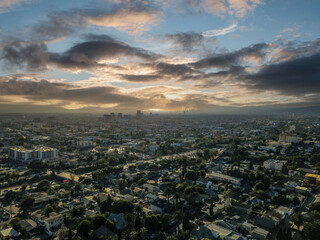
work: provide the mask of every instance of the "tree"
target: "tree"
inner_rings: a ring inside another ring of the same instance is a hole
[[[46,214],[48,214],[54,211],[53,207],[52,206],[48,204],[47,206],[46,204],[45,210]]]
[[[28,166],[28,168],[35,172],[39,172],[46,171],[48,166],[47,165],[47,164],[40,160],[34,160],[36,161],[31,161]]]
[[[80,193],[82,191],[82,187],[81,184],[76,184],[74,188],[74,189],[76,193]]]
[[[106,228],[107,228],[112,231],[114,232],[115,230],[115,225],[111,220],[107,219],[106,224]]]
[[[188,170],[185,175],[185,179],[190,179],[188,180],[196,181],[198,178],[198,172],[194,170]]]
[[[22,200],[20,204],[20,208],[24,211],[26,211],[33,207],[33,206],[35,199],[36,198],[31,197],[27,196],[29,197],[26,197]]]
[[[21,186],[21,191],[25,191],[27,187],[27,183],[23,183]]]
[[[41,180],[38,184],[36,190],[37,191],[46,191],[50,189],[50,182],[47,180]]]
[[[88,236],[91,230],[92,226],[91,222],[89,220],[85,219],[86,220],[82,220],[77,227],[77,231],[78,235],[83,236]]]
[[[261,190],[265,191],[266,189],[265,183],[264,185],[261,181],[259,182],[254,186],[254,190],[256,191]]]
[[[309,240],[309,239],[311,240],[318,239],[318,238],[320,234],[320,228],[319,224],[307,222],[303,225],[304,227],[302,231],[303,235]]]
[[[314,222],[318,221],[320,218],[320,213],[316,210],[314,210],[309,213],[309,214],[311,218]]]
[[[182,220],[183,227],[183,231],[187,231],[190,227],[189,218],[187,213],[186,212],[183,216],[183,222]]]
[[[108,195],[107,199],[103,200],[100,204],[100,210],[102,213],[111,212],[112,206],[112,200],[110,195]]]
[[[298,228],[298,230],[300,230],[300,226],[303,224],[304,220],[302,215],[300,214],[302,213],[298,213],[292,217],[292,220],[294,223]]]
[[[155,230],[159,229],[160,225],[159,220],[159,215],[155,214],[147,214],[145,218],[145,224],[146,228],[150,231],[155,231]]]
[[[224,208],[226,208],[226,206],[229,207],[230,203],[229,201],[231,196],[232,196],[232,192],[231,189],[227,189],[229,190],[225,190],[223,193],[224,201],[225,201],[224,204]]]
[[[131,240],[138,240],[139,238],[139,232],[138,232],[134,230],[132,231],[131,231],[129,235],[130,239]]]
[[[206,161],[207,160],[210,158],[210,153],[209,149],[206,148],[204,151],[203,155]]]
[[[117,213],[117,214],[120,213],[133,213],[133,206],[132,202],[127,201],[123,200],[118,200],[114,201],[112,208],[112,212]]]
[[[140,233],[141,237],[143,240],[146,239],[148,232],[147,228],[146,227],[142,227],[140,230]]]
[[[142,227],[142,221],[140,216],[138,215],[136,215],[134,221],[134,227],[137,231],[138,230]]]
[[[97,215],[93,217],[92,222],[92,226],[94,230],[98,229],[101,226],[105,226],[106,224],[107,219],[106,218],[105,216],[101,214],[97,214]]]
[[[213,203],[210,204],[209,213],[211,217],[214,215],[213,207]]]
[[[166,194],[167,200],[169,203],[169,198],[171,194],[173,194],[175,189],[174,188],[174,187],[169,185],[165,188],[164,192],[165,196]]]
[[[255,194],[258,198],[262,200],[265,199],[266,195],[265,191],[261,190],[257,190],[255,193]]]

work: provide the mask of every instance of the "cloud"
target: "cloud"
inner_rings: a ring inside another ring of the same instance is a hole
[[[38,41],[40,40],[45,41],[53,41],[59,39],[64,38],[78,31],[79,29],[87,26],[86,22],[82,18],[77,10],[74,10],[69,12],[67,11],[58,12],[56,11],[49,12],[47,15],[47,20],[42,21],[36,25],[29,28],[31,32],[30,36]]]
[[[270,60],[272,62],[279,62],[284,61],[303,56],[307,56],[316,52],[320,51],[320,40],[319,38],[311,41],[299,42],[301,41],[287,41],[283,42],[282,40],[278,40],[275,48],[273,53],[271,53]]]
[[[79,105],[84,104],[117,104],[125,102],[138,100],[136,98],[129,96],[121,94],[116,88],[112,87],[96,87],[80,88],[75,85],[66,84],[58,83],[52,83],[46,80],[36,81],[6,80],[8,81],[2,80],[0,83],[0,92],[2,96],[7,95],[19,95],[23,96],[28,99],[35,101],[54,100],[60,100],[62,104],[67,105],[71,102],[75,102],[79,104]]]
[[[98,26],[115,28],[121,31],[125,31],[130,34],[135,35],[145,31],[149,30],[151,26],[156,24],[160,21],[160,17],[162,13],[161,11],[151,8],[145,8],[134,6],[136,7],[132,7],[125,9],[118,9],[113,12],[108,13],[96,11],[92,12],[82,13],[84,20],[89,24]]]
[[[260,1],[262,0],[228,0],[229,6],[229,14],[234,15],[240,18],[242,18],[248,14],[248,12],[253,12],[256,7],[263,2]]]
[[[256,89],[267,90],[271,90],[279,92],[285,95],[292,95],[294,96],[306,94],[320,94],[320,53],[315,53],[314,55],[301,57],[278,63],[266,65],[259,71],[257,73],[244,75],[241,78],[247,83],[249,88]]]
[[[207,12],[215,15],[223,17],[228,14],[229,15],[238,18],[243,18],[249,13],[253,12],[262,2],[261,0],[182,0],[178,0],[181,9],[182,9],[188,14],[192,13],[196,13],[198,14],[203,12]]]
[[[83,69],[83,70],[105,66],[106,64],[98,62],[101,60],[112,59],[116,57],[131,58],[137,58],[143,60],[155,60],[160,56],[144,49],[134,47],[105,35],[87,35],[87,41],[76,44],[68,50],[63,53],[54,53],[48,52],[46,45],[44,43],[15,41],[4,46],[1,58],[11,65],[12,65],[22,68],[24,67],[28,70],[34,71],[37,70],[43,70],[47,69],[48,65],[54,65],[60,68],[67,69]]]
[[[33,71],[34,70],[41,70],[45,69],[48,59],[47,48],[45,44],[36,42],[32,43],[20,41],[14,41],[4,46],[2,50],[2,55],[0,60],[4,60],[8,63],[7,67],[17,66],[20,67],[25,66],[29,70]]]
[[[3,12],[8,11],[14,6],[18,6],[24,3],[27,3],[31,1],[32,0],[1,0],[0,3],[0,13]]]
[[[28,34],[35,40],[49,41],[64,38],[79,31],[79,30],[93,25],[110,28],[114,28],[120,31],[124,31],[130,34],[135,35],[139,34],[150,29],[150,27],[160,22],[162,13],[161,9],[156,5],[154,5],[147,1],[116,1],[112,2],[109,2],[99,7],[85,8],[74,9],[65,11],[52,11],[47,14],[47,19],[34,26],[29,27],[31,34]]]
[[[229,33],[236,31],[238,24],[239,23],[235,23],[225,28],[218,29],[214,29],[203,32],[202,35],[205,37],[214,37],[228,34]]]
[[[165,95],[157,93],[151,93],[148,95],[130,94],[125,94],[119,91],[119,88],[113,87],[94,87],[80,88],[75,85],[51,83],[45,80],[37,81],[5,80],[3,78],[0,82],[0,109],[6,108],[8,111],[8,105],[21,108],[25,102],[30,106],[34,106],[34,109],[40,110],[40,105],[47,109],[71,109],[94,110],[112,109],[132,111],[137,109],[148,110],[152,108],[158,108],[167,111],[178,111],[202,109],[215,106],[210,103],[210,97],[193,94],[181,95],[179,100],[168,99]]]
[[[203,35],[198,33],[187,32],[185,33],[167,34],[166,37],[167,39],[172,41],[179,46],[181,46],[184,51],[190,51],[194,49],[194,48],[203,44],[204,39]]]
[[[255,60],[257,60],[262,61],[264,58],[266,54],[265,50],[267,49],[268,45],[269,44],[263,43],[258,43],[260,44],[255,44],[249,47],[243,48],[237,51],[233,52],[223,53],[219,54],[215,54],[213,55],[200,60],[194,63],[190,64],[191,65],[198,69],[209,68],[215,67],[222,68],[228,67],[232,65],[239,64],[242,60],[243,62],[243,58],[247,58],[249,57]]]

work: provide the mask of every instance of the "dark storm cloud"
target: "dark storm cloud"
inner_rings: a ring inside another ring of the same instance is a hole
[[[0,79],[0,96],[11,95],[20,95],[25,97],[31,100],[39,101],[51,99],[60,100],[67,103],[73,101],[82,104],[103,104],[120,103],[124,103],[132,101],[137,101],[137,98],[119,93],[117,89],[113,87],[98,87],[80,88],[76,86],[68,84],[58,83],[52,83],[48,81],[44,80],[38,81],[32,81],[10,80]]]
[[[254,74],[249,74],[241,76],[242,80],[247,83],[250,88],[265,90],[274,90],[286,95],[295,95],[315,93],[320,93],[320,53],[315,53],[314,55],[308,56],[293,59],[275,64],[266,65],[258,72]]]
[[[190,51],[196,47],[197,46],[199,46],[203,44],[204,38],[202,34],[188,32],[186,33],[182,33],[170,34],[166,35],[166,37],[167,39],[172,41],[176,44],[182,47],[184,51]]]
[[[164,62],[160,62],[153,64],[153,66],[157,71],[156,72],[160,75],[166,75],[177,76],[182,76],[192,74],[198,74],[201,72],[199,71],[194,69],[186,64],[172,64]]]
[[[121,78],[129,82],[154,82],[160,80],[161,80],[162,77],[159,75],[147,74],[143,75],[127,74],[123,74],[119,75]]]
[[[48,59],[47,47],[44,43],[40,43],[36,42],[31,43],[19,41],[15,41],[8,44],[3,47],[2,51],[1,60],[5,60],[11,65],[6,65],[9,67],[13,65],[19,67],[26,66],[27,69],[32,70],[40,70],[45,67]]]
[[[156,62],[156,61],[152,63],[142,63],[138,65],[141,66],[148,67],[152,69],[152,72],[148,74],[138,75],[140,74],[118,74],[118,76],[122,78],[124,80],[131,82],[148,82],[165,81],[169,81],[173,79],[179,80],[180,78],[184,78],[188,76],[195,76],[201,74],[202,74],[202,72],[194,69],[186,64],[174,64],[163,62]]]
[[[287,41],[279,40],[276,42],[277,46],[277,54],[276,54],[271,58],[271,62],[280,62],[299,57],[306,56],[313,54],[320,51],[320,40],[319,38],[314,40],[301,42],[299,41]]]
[[[45,69],[48,64],[53,64],[59,67],[68,69],[87,69],[104,65],[97,62],[102,59],[108,59],[116,57],[135,57],[144,60],[155,60],[160,56],[144,49],[133,47],[123,42],[114,39],[108,36],[89,35],[91,40],[77,44],[62,54],[58,53],[51,53],[47,51],[47,47],[44,43],[22,42],[17,41],[6,45],[3,49],[1,59],[6,60],[6,62],[12,65],[20,67],[24,66],[29,70],[38,70]]]
[[[118,57],[136,57],[143,60],[154,60],[160,56],[146,50],[140,48],[136,48],[119,41],[112,39],[113,38],[108,39],[104,38],[106,39],[102,41],[97,40],[89,41],[77,44],[63,54],[50,54],[50,62],[54,63],[61,67],[85,69],[99,66],[98,61],[102,59]]]
[[[31,101],[26,109],[42,111],[65,109],[71,102],[75,106],[79,106],[79,109],[85,110],[100,109],[104,109],[103,104],[116,104],[116,108],[119,109],[132,110],[138,107],[143,110],[151,109],[152,107],[170,110],[184,110],[203,109],[215,106],[209,103],[210,98],[206,96],[193,94],[194,95],[186,95],[180,100],[174,100],[168,99],[165,95],[157,93],[152,93],[144,97],[137,97],[121,93],[116,87],[96,87],[80,88],[75,85],[51,83],[45,80],[39,81],[4,80],[4,78],[0,80],[0,109],[6,109],[6,111],[11,107],[21,108],[23,112],[23,104],[16,102],[8,104],[4,104],[1,101],[3,97],[10,96],[21,96],[32,101],[41,102],[44,107],[34,106]],[[60,100],[53,103],[48,100]],[[48,101],[48,106],[45,104]]]
[[[257,59],[260,60],[264,58],[266,53],[265,51],[268,47],[268,44],[264,43],[258,43],[260,44],[256,44],[249,47],[243,48],[237,51],[226,53],[217,54],[207,57],[189,65],[195,66],[194,67],[199,69],[216,67],[219,68],[223,68],[228,67],[231,65],[235,65],[241,63],[243,57],[252,57]]]

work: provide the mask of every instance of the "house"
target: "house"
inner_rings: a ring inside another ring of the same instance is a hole
[[[47,230],[51,230],[49,229],[60,226],[64,221],[63,215],[53,212],[51,213],[50,213],[48,217],[46,216],[42,216],[38,217],[38,221],[43,224],[44,224]]]
[[[161,189],[157,186],[146,183],[147,184],[143,184],[143,188],[146,189],[148,189],[148,191],[153,192],[159,192],[160,190]]]
[[[97,239],[106,240],[112,239],[114,240],[118,240],[118,235],[114,233],[105,227],[104,226],[100,226],[98,229],[93,232],[93,236]]]
[[[246,230],[248,232],[250,232],[255,228],[257,227],[255,225],[250,223],[251,222],[246,221],[240,224],[240,228]]]
[[[69,210],[71,210],[75,207],[83,206],[83,202],[78,199],[73,199],[72,201],[67,204]]]
[[[97,213],[95,211],[86,209],[85,212],[85,214],[87,217],[91,217],[95,215]]]
[[[92,198],[94,198],[94,196],[87,196],[83,198],[83,203],[85,207],[92,205],[95,206],[97,205],[96,201]]]
[[[196,229],[194,227],[191,232],[191,236],[195,238],[196,239],[205,239],[203,238],[209,239],[213,239],[218,237],[219,236],[214,236],[210,229],[203,225],[200,225],[200,227]]]
[[[255,221],[258,226],[263,227],[267,229],[271,229],[270,230],[274,229],[276,224],[273,219],[265,216],[261,216],[263,217],[256,217]]]
[[[240,214],[248,214],[248,215],[252,213],[252,208],[251,204],[245,203],[236,203],[238,202],[234,203],[234,207],[237,213],[238,212]]]
[[[295,192],[300,193],[306,195],[312,194],[311,193],[311,189],[307,187],[297,186],[295,188]]]
[[[208,238],[210,239],[214,239],[219,238],[225,240],[240,240],[245,239],[241,236],[242,235],[231,230],[217,225],[218,224],[212,223],[210,223],[204,226],[204,227],[208,229],[209,230],[204,229],[205,231],[203,232],[207,232],[209,236],[210,234],[211,232],[211,237]],[[198,239],[202,239],[204,237],[198,238],[196,237],[191,233],[194,237]],[[195,231],[194,233],[196,233]],[[209,232],[210,230],[210,233]]]
[[[20,237],[20,233],[18,233],[15,229],[11,228],[8,228],[0,231],[0,235],[1,239],[9,239],[13,238],[14,239],[18,239],[19,235]]]
[[[165,212],[169,212],[171,208],[171,205],[164,199],[159,199],[159,198],[155,200],[150,202],[150,208],[153,212],[157,212],[161,213]]]
[[[259,227],[256,228],[249,233],[254,237],[258,239],[264,240],[268,238],[270,236],[270,232]]]
[[[252,197],[248,200],[248,204],[249,203],[253,206],[256,204],[261,204],[264,202],[256,197]]]
[[[153,194],[149,193],[146,195],[147,199],[151,200],[155,200],[159,197]]]
[[[218,198],[218,194],[214,191],[210,189],[206,189],[205,193],[211,198],[209,199],[217,199]]]
[[[280,214],[281,214],[282,218],[283,219],[293,214],[294,210],[291,208],[283,206],[281,206],[275,211]]]
[[[37,223],[31,219],[26,219],[28,220],[21,220],[20,223],[21,227],[27,231],[28,233],[32,235],[36,233],[37,227]]]

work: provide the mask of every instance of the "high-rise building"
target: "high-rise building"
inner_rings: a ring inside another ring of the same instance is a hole
[[[141,118],[143,116],[143,112],[142,114],[141,110],[137,110],[137,112],[136,116],[139,118]]]
[[[123,116],[122,113],[118,113],[117,117],[118,119],[122,119]]]

